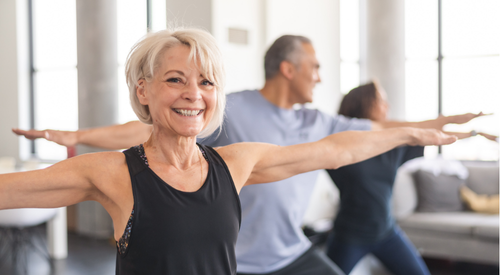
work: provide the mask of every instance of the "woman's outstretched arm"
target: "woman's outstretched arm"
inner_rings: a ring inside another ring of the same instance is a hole
[[[477,114],[472,113],[468,113],[459,115],[447,116],[440,116],[436,119],[428,120],[417,122],[395,121],[372,121],[372,129],[377,130],[398,127],[405,127],[426,128],[430,128],[440,130],[447,124],[463,124],[468,122],[475,118],[487,115],[481,112]]]
[[[119,163],[124,162],[124,158],[123,154],[116,152],[108,152],[104,153],[87,154],[59,162],[47,168],[33,171],[4,174],[0,174],[0,209],[23,208],[51,208],[71,205],[82,201],[91,200],[95,200],[100,202],[105,205],[107,200],[105,194],[110,193],[108,189],[113,188],[113,183],[117,181],[118,171],[121,171]],[[124,174],[127,176],[126,169]]]
[[[78,144],[82,144],[111,150],[115,150],[127,148],[141,143],[147,140],[152,130],[152,127],[139,121],[133,121],[124,124],[73,131],[43,130],[31,130],[11,129],[15,134],[24,136],[29,139],[44,138],[64,146],[74,146]]]
[[[362,161],[385,152],[401,145],[443,145],[453,143],[457,137],[444,134],[440,131],[433,129],[403,128],[394,128],[380,131],[347,131],[331,135],[316,142],[300,144],[291,146],[281,146],[259,143],[238,143],[219,148],[218,151],[225,160],[233,176],[237,188],[252,184],[278,181],[298,174],[319,169],[335,169],[339,167]]]

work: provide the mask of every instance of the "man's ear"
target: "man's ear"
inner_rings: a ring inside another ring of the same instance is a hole
[[[289,80],[291,80],[294,76],[296,70],[295,65],[288,61],[282,61],[280,64],[280,71],[283,76]]]
[[[141,78],[137,83],[136,88],[136,95],[142,105],[146,105],[148,104],[148,100],[146,96],[147,94],[146,86],[146,82],[145,79]]]

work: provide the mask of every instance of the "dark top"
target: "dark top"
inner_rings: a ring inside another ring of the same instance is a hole
[[[351,165],[345,166],[335,170],[327,170],[330,176],[339,189],[340,195],[340,208],[334,223],[334,227],[333,232],[335,237],[351,243],[364,244],[368,244],[376,242],[388,236],[395,224],[394,220],[391,214],[391,203],[392,191],[396,175],[398,169],[404,162],[417,157],[423,156],[423,147],[418,146],[414,147],[408,146],[399,147],[370,159]]]
[[[134,207],[132,228],[125,251],[117,254],[116,269],[116,274],[146,274],[150,275],[161,274],[184,274],[188,275],[205,274],[236,274],[236,262],[234,249],[241,220],[241,211],[238,195],[227,166],[215,150],[207,146],[199,145],[206,155],[209,165],[209,169],[206,181],[200,189],[194,192],[186,192],[180,191],[170,186],[159,177],[148,167],[135,148],[124,151],[131,178],[134,200]]]

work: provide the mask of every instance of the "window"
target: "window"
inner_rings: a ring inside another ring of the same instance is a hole
[[[77,53],[76,36],[76,5],[75,0],[38,0],[36,1],[29,1],[31,10],[32,30],[31,36],[33,53],[32,64],[32,118],[31,127],[39,129],[49,129],[74,130],[78,129]],[[165,1],[157,0],[140,1],[134,0],[117,1],[118,57],[118,92],[119,116],[118,120],[120,123],[137,119],[130,106],[128,92],[124,75],[124,64],[128,53],[136,41],[147,33],[148,29],[155,31],[166,27],[166,10]],[[60,160],[66,158],[66,148],[44,140],[36,140],[32,147],[31,153],[38,158],[46,160]]]
[[[31,2],[32,14],[32,41],[33,57],[32,64],[33,105],[32,126],[41,129],[77,130],[78,125],[77,76],[76,27],[76,8],[75,1],[61,0],[40,0]],[[36,140],[32,152],[38,157],[44,159],[62,159],[66,157],[66,148],[44,140]]]
[[[340,61],[341,59],[340,68],[340,89],[341,93],[346,94],[352,89],[360,85],[360,71],[359,58],[360,54],[359,43],[359,26],[360,20],[359,16],[360,12],[359,4],[359,0],[340,0]]]
[[[498,34],[500,2],[495,0],[474,1],[470,0],[441,0],[437,2],[432,0],[407,0],[405,4],[406,52],[406,105],[407,119],[416,121],[434,118],[437,114],[450,115],[473,112],[495,113],[492,115],[476,119],[464,125],[448,125],[444,130],[459,132],[482,131],[498,135],[500,122],[499,106],[500,98],[500,85],[496,79],[500,73],[500,38]],[[452,145],[442,147],[442,153],[445,158],[473,160],[498,160],[498,144],[480,137],[474,137],[458,141]]]

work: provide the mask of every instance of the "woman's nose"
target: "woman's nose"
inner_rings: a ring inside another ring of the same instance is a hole
[[[187,100],[194,101],[195,101],[201,98],[201,90],[195,82],[189,82],[185,87],[184,91],[183,92],[182,97]]]

